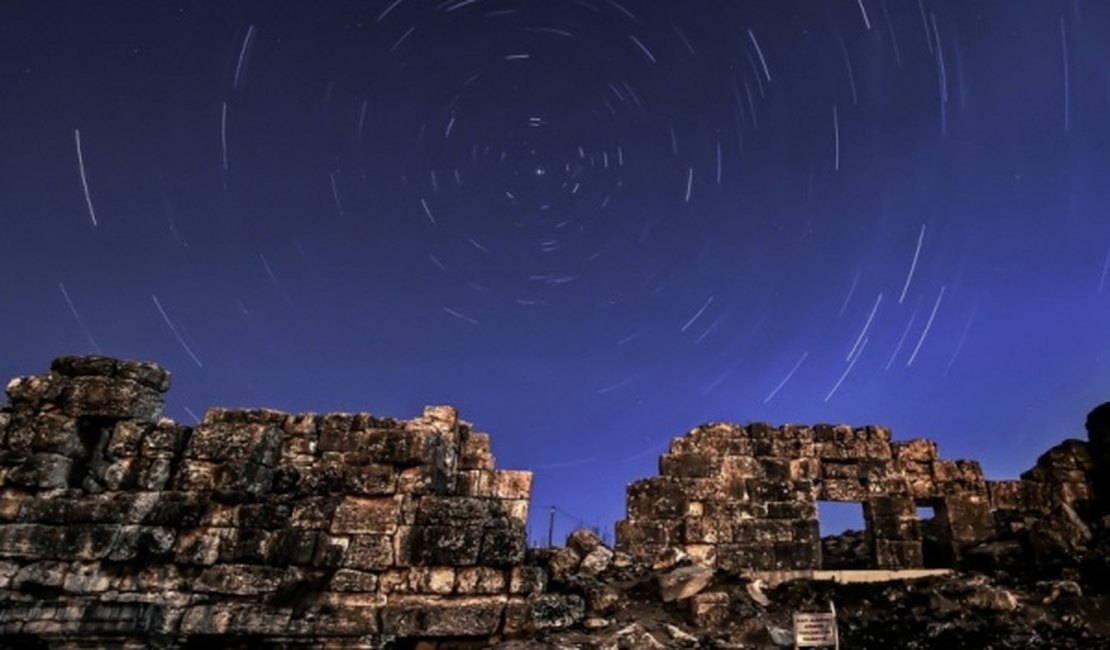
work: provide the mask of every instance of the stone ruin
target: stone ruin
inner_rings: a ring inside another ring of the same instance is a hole
[[[634,481],[627,489],[627,518],[617,524],[617,548],[646,563],[670,549],[682,550],[700,564],[732,572],[773,571],[812,571],[822,568],[821,539],[818,522],[818,501],[862,503],[871,569],[908,569],[924,567],[923,532],[917,514],[919,506],[934,510],[933,526],[940,542],[939,566],[952,566],[964,550],[995,536],[997,511],[1049,513],[1057,504],[1070,510],[1087,510],[1093,494],[1089,479],[1090,461],[1081,441],[1068,441],[1042,456],[1036,467],[1015,481],[986,481],[978,461],[940,459],[936,443],[925,439],[892,442],[889,428],[818,424],[813,426],[713,423],[695,428],[684,437],[673,439],[669,451],[660,457],[660,476]]]
[[[986,481],[977,462],[943,460],[930,440],[892,442],[889,430],[879,427],[707,424],[675,440],[660,460],[660,476],[639,480],[628,487],[627,519],[617,524],[617,553],[580,542],[553,554],[527,550],[525,532],[532,476],[530,472],[495,470],[488,434],[477,432],[448,406],[429,407],[409,421],[365,414],[289,414],[267,409],[210,409],[194,428],[160,417],[170,374],[154,364],[95,357],[61,357],[46,375],[13,379],[7,386],[9,405],[0,409],[0,647],[190,647],[236,639],[245,647],[457,647],[577,625],[589,611],[612,610],[620,596],[597,578],[608,566],[643,567],[679,550],[697,565],[737,575],[760,571],[811,571],[822,567],[817,501],[853,501],[863,505],[872,567],[890,569],[921,567],[925,558],[916,507],[932,506],[950,563],[974,544],[995,538],[1008,513],[1063,519],[1110,512],[1094,501],[1098,458],[1110,470],[1110,406],[1091,413],[1091,443],[1068,440],[1046,453],[1019,481]],[[587,598],[559,592],[568,572],[583,572],[590,566]]]
[[[77,638],[93,646],[122,638],[194,641],[218,635],[316,641],[369,638],[489,637],[521,620],[527,595],[542,590],[542,571],[523,566],[531,472],[495,471],[487,434],[475,432],[449,407],[428,407],[420,418],[404,421],[361,414],[288,414],[270,410],[209,409],[202,423],[190,428],[159,417],[170,375],[154,364],[117,361],[100,357],[66,357],[55,360],[48,375],[13,380],[7,387],[10,407],[0,411],[0,646],[8,647],[22,638]]]

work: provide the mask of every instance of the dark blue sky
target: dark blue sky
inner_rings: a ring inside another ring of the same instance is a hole
[[[933,436],[946,457],[977,457],[991,477],[1015,477],[1052,443],[1081,433],[1085,413],[1110,394],[1110,4],[1098,0],[1021,2],[881,0],[799,1],[487,0],[239,3],[168,1],[97,3],[15,0],[0,7],[0,376],[38,373],[58,354],[93,352],[157,361],[175,373],[166,415],[189,424],[209,406],[268,406],[291,411],[363,410],[410,418],[426,403],[451,403],[493,439],[500,467],[535,469],[534,536],[544,530],[548,504],[604,527],[622,515],[626,482],[650,474],[670,438],[709,420],[886,423],[898,438]]]

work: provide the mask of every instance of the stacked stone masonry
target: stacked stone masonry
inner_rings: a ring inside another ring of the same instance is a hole
[[[94,357],[61,357],[45,375],[13,379],[7,386],[8,405],[0,409],[0,647],[188,647],[230,638],[254,646],[371,648],[396,640],[477,644],[577,624],[584,612],[611,608],[617,593],[602,584],[583,598],[559,592],[561,563],[594,580],[614,556],[607,548],[574,543],[542,562],[524,548],[532,473],[495,470],[488,435],[474,431],[450,406],[429,407],[416,419],[400,420],[365,414],[289,414],[271,410],[211,409],[194,428],[160,417],[170,375],[155,364]],[[1110,491],[1091,482],[1110,474],[1110,404],[1094,411],[1087,425],[1091,443],[1068,439],[1047,452],[1017,481],[987,481],[977,462],[941,459],[931,440],[892,442],[889,430],[879,427],[706,424],[675,440],[660,460],[660,476],[637,481],[628,487],[627,518],[617,524],[617,555],[643,567],[683,552],[696,564],[732,573],[821,568],[818,501],[850,501],[862,504],[873,568],[918,568],[926,560],[917,507],[932,507],[949,564],[967,547],[994,538],[1008,513],[1088,518],[1110,512]]]
[[[919,568],[925,565],[922,526],[917,517],[918,507],[931,508],[941,548],[941,564],[951,566],[964,549],[996,536],[996,511],[1046,512],[1054,507],[1087,508],[1091,500],[1090,463],[1084,442],[1070,439],[1043,455],[1035,467],[1016,481],[986,481],[978,461],[940,459],[935,442],[923,439],[892,442],[888,428],[820,424],[815,426],[712,423],[695,428],[684,437],[675,439],[660,460],[659,476],[635,481],[627,489],[627,517],[617,524],[617,548],[646,563],[669,551],[681,550],[700,564],[733,572],[814,570],[822,568],[818,501],[861,503],[872,568],[891,569]]]
[[[159,417],[170,375],[156,365],[92,357],[58,358],[47,375],[15,379],[6,387],[10,406],[0,411],[0,637],[79,638],[94,645],[124,638],[187,640],[213,635],[298,639],[491,637],[526,613],[528,598],[542,590],[542,573],[523,567],[531,472],[495,470],[488,435],[474,431],[449,407],[427,407],[420,418],[404,421],[365,414],[290,414],[269,410],[209,410],[200,424],[189,428]]]

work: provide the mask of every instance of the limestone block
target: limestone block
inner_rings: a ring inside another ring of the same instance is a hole
[[[254,596],[275,592],[284,582],[292,582],[297,577],[296,573],[282,568],[242,564],[219,564],[205,569],[193,584],[194,591],[246,596]]]
[[[88,355],[86,356],[63,356],[54,359],[51,364],[51,370],[65,376],[71,377],[86,376],[118,377],[134,381],[141,385],[160,392],[166,392],[170,386],[170,373],[155,363],[121,360],[100,356]]]
[[[195,528],[178,531],[174,546],[174,562],[178,564],[207,566],[215,564],[221,557],[230,555],[233,551],[238,538],[238,531],[234,528]]]
[[[870,492],[857,480],[831,479],[822,481],[818,486],[818,500],[833,501],[863,501],[868,498]]]
[[[725,543],[733,541],[732,528],[733,519],[729,517],[686,517],[683,521],[683,527],[682,540],[687,544],[709,544]]]
[[[899,462],[911,461],[928,463],[937,460],[938,456],[937,446],[935,442],[927,439],[914,439],[912,440],[895,442],[891,443],[891,450],[894,459]]]
[[[688,453],[666,453],[659,457],[659,474],[663,476],[671,476],[677,478],[710,478],[720,473],[721,465],[719,457],[700,452],[692,452]]]
[[[65,385],[58,400],[62,406],[63,412],[72,417],[92,417],[118,419],[133,419],[150,422],[155,422],[160,418],[164,403],[160,391],[143,385],[133,380],[119,377],[113,378],[98,376],[80,376],[71,378]]]
[[[419,499],[419,507],[416,514],[416,524],[421,525],[449,525],[454,522],[465,521],[484,521],[492,516],[493,501],[489,499],[447,496],[442,497],[430,496]]]
[[[494,458],[490,451],[490,438],[487,433],[472,433],[461,436],[461,447],[458,467],[462,470],[480,470],[491,471],[494,467]]]
[[[585,603],[579,595],[563,595],[545,594],[531,597],[528,602],[527,629],[534,631],[558,629],[569,627],[581,621],[585,616]]]
[[[658,576],[658,582],[660,597],[664,602],[672,602],[687,599],[703,590],[710,582],[714,575],[714,570],[700,566],[694,565],[674,569],[665,574]]]
[[[730,599],[727,592],[719,591],[710,591],[697,594],[691,597],[688,613],[690,622],[696,627],[704,629],[715,629],[724,625],[730,619]]]
[[[500,499],[513,500],[530,499],[533,472],[522,471],[498,470],[494,473],[492,490],[493,496]]]
[[[410,589],[416,593],[445,595],[454,592],[456,579],[456,568],[448,566],[433,566],[429,567],[414,567],[409,571]]]
[[[523,595],[542,593],[546,589],[547,581],[547,573],[539,567],[531,566],[515,566],[510,569],[509,593]]]
[[[444,495],[450,492],[450,477],[441,465],[423,464],[401,470],[398,476],[397,489],[400,493],[415,495]]]
[[[457,569],[455,590],[458,594],[465,595],[496,594],[508,592],[509,571],[486,566],[477,566],[475,567],[464,567]]]
[[[816,569],[820,567],[820,543],[816,542],[778,541],[774,545],[775,568],[781,570],[799,570]]]
[[[370,572],[351,569],[340,569],[333,575],[329,585],[330,590],[341,592],[359,592],[372,593],[377,591],[379,582],[378,574]]]
[[[478,497],[491,497],[493,489],[493,472],[486,470],[461,470],[458,475],[458,491],[461,496]]]
[[[352,537],[343,557],[342,566],[365,570],[383,570],[393,565],[394,559],[394,549],[392,536],[387,535],[357,535]]]
[[[655,477],[635,481],[627,487],[627,509],[629,518],[634,519],[646,518],[665,519],[678,519],[685,515],[687,498],[681,484],[673,478]]]
[[[732,573],[738,573],[749,570],[773,570],[776,566],[775,548],[773,544],[742,544],[733,543],[718,545],[717,550],[717,568]]]
[[[353,494],[378,496],[394,494],[397,488],[397,477],[396,470],[390,465],[376,463],[347,469],[347,477],[346,484]]]
[[[8,472],[6,480],[9,484],[31,489],[55,489],[67,487],[69,479],[73,469],[74,461],[66,456],[50,453],[36,453],[28,456],[24,462],[14,467]]]
[[[339,503],[330,527],[330,532],[340,534],[365,533],[391,533],[395,531],[400,517],[400,503],[394,497],[346,497]]]
[[[917,568],[923,566],[922,547],[920,541],[897,541],[881,539],[874,539],[873,544],[873,550],[875,565],[882,569],[894,569]]]
[[[297,528],[322,530],[329,529],[337,509],[342,500],[338,497],[324,497],[320,496],[300,499],[293,507],[290,519],[290,525]]]
[[[990,506],[995,509],[1012,510],[1018,510],[1025,507],[1023,496],[1022,481],[1015,480],[986,481]]]
[[[268,546],[267,561],[279,565],[311,565],[316,555],[317,548],[324,534],[318,531],[289,528],[275,532],[273,537]]]
[[[523,562],[526,550],[526,533],[523,522],[503,517],[487,520],[482,531],[480,552],[477,563],[498,567],[505,567],[515,565]]]
[[[106,525],[52,526],[37,524],[11,524],[0,527],[0,557],[93,561],[105,558],[111,550],[119,533],[119,526]]]
[[[483,531],[480,526],[456,525],[450,526],[415,526],[411,528],[409,540],[409,554],[406,558],[416,565],[441,565],[468,566],[477,564],[482,543]],[[397,560],[399,564],[405,563],[406,556],[398,555]]]
[[[784,519],[752,519],[733,522],[733,542],[759,545],[768,545],[777,542],[789,542],[793,540],[793,521]]]
[[[506,597],[498,596],[446,598],[414,595],[391,597],[381,612],[381,633],[401,637],[432,637],[485,636],[494,634],[498,629],[507,601]]]

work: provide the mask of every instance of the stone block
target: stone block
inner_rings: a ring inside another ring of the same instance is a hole
[[[820,568],[820,542],[813,542],[781,541],[774,544],[775,567],[780,570],[807,570]]]
[[[533,566],[518,566],[510,568],[509,587],[509,593],[519,595],[539,594],[545,591],[547,584],[547,574],[542,568]]]
[[[822,480],[818,486],[817,499],[825,501],[852,501],[861,502],[869,497],[870,491],[857,480],[835,479]]]
[[[686,517],[683,521],[683,532],[682,541],[688,544],[714,544],[731,542],[733,540],[732,533],[732,519],[725,517]]]
[[[521,500],[530,499],[533,474],[528,471],[497,470],[493,475],[492,496],[499,499],[510,500]]]
[[[416,495],[445,495],[450,492],[451,478],[441,465],[424,464],[405,468],[399,471],[397,486],[397,491],[405,494]]]
[[[390,599],[381,612],[381,633],[403,638],[432,638],[443,637],[490,636],[498,630],[507,601],[506,597],[498,596],[446,598],[424,596],[401,596]]]
[[[1006,510],[1019,510],[1025,508],[1022,481],[1016,480],[999,480],[997,481],[987,481],[988,497],[991,508]]]
[[[74,461],[70,457],[52,453],[36,453],[28,456],[24,462],[12,468],[8,473],[6,479],[9,484],[30,489],[48,490],[67,487],[74,467]]]
[[[659,460],[659,475],[668,476],[678,478],[711,478],[720,473],[721,465],[719,457],[704,453],[693,452],[689,453],[664,453]]]
[[[923,566],[922,544],[918,541],[896,541],[880,539],[875,539],[873,543],[873,550],[876,567],[882,569],[899,569],[918,568]]]
[[[739,544],[768,545],[778,542],[789,542],[793,540],[793,521],[785,519],[752,519],[734,522],[732,531],[733,541]]]
[[[296,579],[297,574],[282,568],[241,564],[222,564],[205,568],[193,584],[194,591],[243,596],[256,596],[275,592],[284,582],[291,582]]]
[[[490,447],[490,438],[488,434],[472,432],[462,435],[460,445],[460,454],[458,468],[464,470],[477,470],[492,471],[494,467],[494,459]]]
[[[329,531],[338,534],[391,533],[396,530],[400,517],[400,502],[392,497],[346,497],[337,506]]]
[[[318,531],[288,528],[276,532],[269,548],[268,562],[279,566],[296,565],[311,566],[316,555],[317,547],[323,534]]]
[[[654,477],[635,481],[627,487],[627,510],[629,519],[653,518],[658,519],[678,519],[686,514],[687,500],[682,484],[674,479],[661,477]]]
[[[763,470],[759,461],[754,456],[726,456],[722,461],[722,476],[726,478],[745,479],[754,479],[763,477]]]
[[[164,404],[161,392],[143,385],[133,380],[119,377],[112,378],[99,376],[81,376],[71,378],[66,383],[58,400],[64,413],[72,417],[81,417],[115,419],[132,419],[150,422],[155,422],[160,418]]]
[[[527,628],[532,631],[551,630],[566,628],[574,625],[582,620],[585,616],[585,603],[579,595],[560,595],[548,594],[531,597],[528,602]]]
[[[93,561],[105,558],[111,550],[119,533],[120,526],[104,525],[56,526],[36,524],[11,524],[0,527],[0,557]]]
[[[460,525],[442,526],[413,526],[409,534],[409,553],[408,558],[412,564],[424,566],[435,565],[468,566],[477,564],[483,541],[483,529],[479,526],[466,526]],[[398,555],[397,560],[399,564],[406,560],[406,556]]]
[[[506,518],[494,518],[485,522],[482,532],[481,545],[478,561],[481,564],[498,567],[511,566],[523,562],[526,549],[526,533],[524,524],[519,521]]]
[[[440,497],[430,496],[419,499],[419,508],[416,513],[416,524],[421,525],[449,525],[456,522],[484,521],[492,516],[493,501],[488,499],[448,496]]]
[[[509,579],[507,575],[508,571],[490,567],[478,566],[476,567],[462,567],[457,570],[456,583],[456,592],[462,595],[472,595],[499,594],[507,592]]]
[[[730,610],[730,598],[728,592],[718,591],[701,592],[691,597],[688,611],[690,623],[696,627],[703,629],[714,629],[722,627],[731,619]]]
[[[212,565],[219,561],[220,557],[229,555],[233,552],[238,536],[236,528],[194,528],[179,531],[174,545],[174,562],[178,564],[206,566]]]
[[[448,566],[432,566],[430,567],[413,567],[409,572],[410,589],[415,593],[445,595],[453,592],[455,588],[456,576],[456,568]]]
[[[357,535],[352,537],[343,557],[341,566],[364,570],[383,570],[392,566],[394,562],[394,547],[392,537],[387,535]]]
[[[171,374],[156,363],[113,359],[108,357],[92,355],[83,356],[65,356],[54,359],[51,364],[51,370],[67,377],[92,376],[117,377],[134,381],[145,387],[161,392],[166,392],[170,386]]]
[[[719,545],[717,549],[717,567],[721,570],[735,574],[750,570],[773,570],[776,566],[775,548],[773,544],[742,544],[732,543]]]
[[[327,497],[317,496],[300,499],[293,507],[290,518],[290,525],[296,528],[320,530],[325,530],[331,527],[332,521],[342,500],[338,497]]]
[[[373,593],[378,590],[378,574],[365,571],[350,569],[340,569],[334,573],[329,584],[331,590],[339,592],[356,592]]]
[[[937,446],[934,441],[926,439],[913,439],[913,440],[893,442],[890,444],[893,457],[896,461],[902,463],[908,461],[917,462],[930,463],[938,459],[938,454]]]

